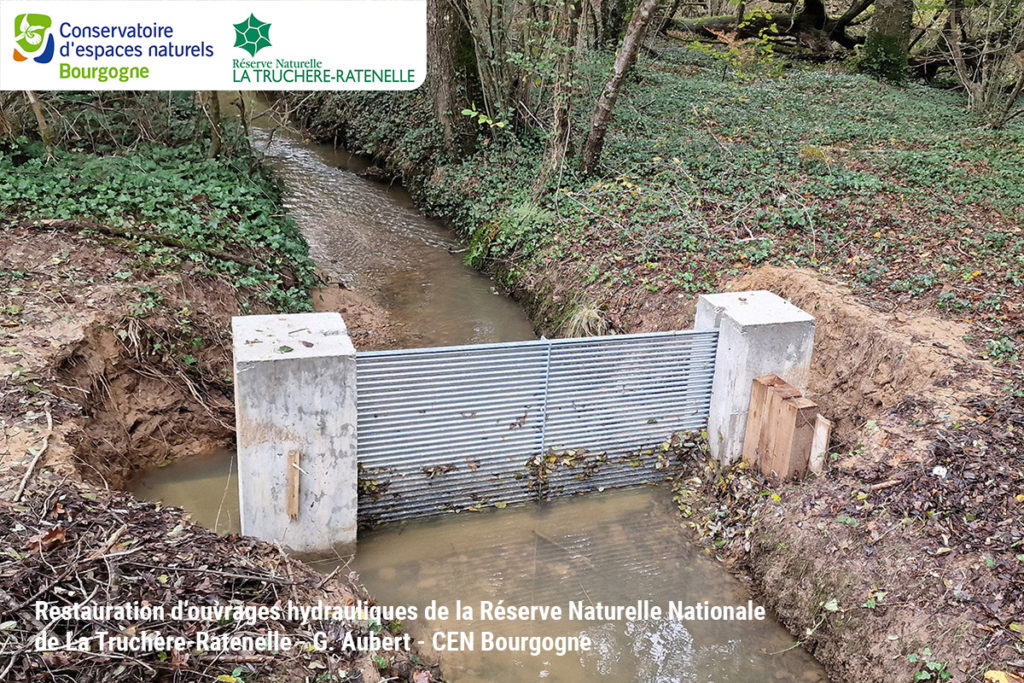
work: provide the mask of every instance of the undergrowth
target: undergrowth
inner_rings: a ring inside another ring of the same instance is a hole
[[[238,130],[227,126],[224,152],[216,159],[207,159],[208,142],[195,122],[197,112],[176,99],[165,115],[178,118],[180,127],[169,126],[167,135],[137,133],[130,141],[101,135],[109,126],[124,122],[125,114],[121,111],[106,122],[89,119],[81,139],[54,146],[48,153],[43,144],[26,135],[0,143],[0,210],[6,227],[38,219],[84,220],[126,230],[171,238],[173,244],[143,239],[133,240],[139,253],[158,269],[189,261],[222,274],[238,288],[247,288],[276,311],[309,310],[308,292],[313,283],[313,268],[305,241],[282,207],[280,184],[260,163]]]
[[[471,263],[494,267],[513,286],[523,275],[556,269],[568,289],[584,290],[588,301],[613,307],[623,293],[689,295],[717,288],[722,278],[766,263],[816,269],[844,281],[879,306],[929,307],[948,317],[981,322],[975,344],[997,362],[1014,357],[1024,341],[1019,338],[1020,290],[1024,285],[1024,177],[1019,173],[1024,129],[1019,123],[998,132],[979,128],[963,112],[962,95],[914,83],[902,89],[857,74],[785,63],[758,76],[726,67],[712,55],[672,43],[660,43],[655,57],[642,58],[619,103],[597,176],[583,179],[572,162],[540,188],[544,140],[519,131],[481,127],[474,152],[457,159],[445,151],[425,93],[323,94],[306,100],[293,114],[321,136],[373,157],[401,175],[427,210],[452,222],[468,240]],[[575,109],[575,140],[582,140],[592,102],[610,68],[610,55],[585,57]]]

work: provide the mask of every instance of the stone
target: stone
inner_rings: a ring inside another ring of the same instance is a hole
[[[760,290],[701,295],[698,300],[694,329],[719,329],[719,336],[708,426],[711,455],[720,463],[726,466],[735,462],[741,457],[752,385],[755,377],[776,374],[802,393],[807,391],[814,336],[814,317],[771,292]]]

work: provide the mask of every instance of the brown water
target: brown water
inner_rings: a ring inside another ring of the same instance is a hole
[[[429,346],[531,339],[537,337],[523,309],[499,293],[492,281],[462,262],[462,250],[451,230],[442,222],[425,217],[415,209],[408,193],[399,186],[391,186],[357,175],[366,168],[366,162],[332,146],[304,141],[299,135],[273,123],[265,113],[256,117],[251,128],[257,146],[266,153],[269,164],[286,183],[285,205],[310,245],[311,255],[319,268],[335,279],[368,296],[387,310],[401,347]]]
[[[793,638],[773,620],[742,622],[652,620],[587,623],[563,620],[513,623],[430,621],[421,616],[431,599],[448,606],[503,600],[509,605],[557,605],[567,610],[569,601],[628,605],[645,599],[666,609],[670,600],[691,604],[705,600],[714,605],[741,605],[750,597],[744,586],[688,539],[667,488],[646,486],[532,504],[391,525],[361,533],[355,558],[329,558],[311,564],[326,573],[345,561],[380,604],[419,606],[421,618],[405,625],[429,653],[434,632],[490,630],[499,635],[557,636],[587,634],[595,644],[590,652],[558,656],[495,652],[436,652],[447,679],[456,682],[529,681],[548,677],[556,681],[722,681],[826,681],[820,666],[802,649],[792,648]],[[135,495],[185,507],[199,523],[222,532],[239,530],[236,480],[231,452],[183,460],[146,474],[131,487]]]
[[[744,604],[748,597],[744,586],[688,539],[667,488],[642,487],[515,507],[391,525],[361,534],[355,558],[329,558],[315,564],[326,572],[347,561],[380,604],[414,604],[422,608],[428,602],[477,604],[482,600],[567,607],[570,601],[626,605],[645,598],[665,608],[669,601]],[[533,332],[521,308],[496,293],[491,282],[460,263],[453,235],[442,225],[417,214],[405,192],[356,176],[362,162],[342,151],[302,141],[298,136],[259,122],[253,134],[267,146],[270,163],[287,183],[286,205],[306,237],[318,267],[382,304],[399,327],[402,346],[455,344],[532,338]],[[562,656],[473,651],[438,653],[447,680],[459,682],[556,680],[561,681],[824,681],[823,671],[776,621],[727,622],[651,620],[589,623],[571,621],[514,623],[431,622],[421,618],[407,626],[428,653],[433,632],[490,630],[500,635],[587,635],[596,643],[593,651]],[[238,532],[238,495],[233,453],[225,451],[182,460],[144,474],[129,487],[137,496],[183,507],[200,523],[220,532]]]

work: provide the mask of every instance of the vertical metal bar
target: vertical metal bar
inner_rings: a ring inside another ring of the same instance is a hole
[[[546,448],[547,416],[547,409],[549,393],[552,350],[553,345],[549,341],[547,348],[544,377],[544,381],[540,421],[541,419],[541,443],[540,454],[542,458],[545,454]]]

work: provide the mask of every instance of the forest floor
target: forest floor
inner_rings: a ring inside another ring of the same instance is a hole
[[[0,662],[0,679],[97,681],[176,680],[379,680],[392,677],[424,683],[439,675],[414,655],[378,657],[341,648],[346,633],[361,637],[379,626],[363,621],[298,623],[281,618],[254,622],[205,618],[182,622],[169,619],[40,620],[35,602],[172,605],[183,599],[197,605],[279,606],[286,601],[347,605],[368,597],[353,576],[321,576],[274,545],[235,535],[218,535],[191,522],[183,510],[137,500],[118,489],[138,471],[234,442],[230,316],[245,312],[344,310],[356,336],[374,337],[374,317],[363,299],[335,287],[318,288],[303,239],[284,215],[274,180],[240,150],[210,162],[200,146],[148,144],[100,151],[58,149],[48,159],[39,145],[23,142],[0,153],[0,355],[0,633],[10,657]],[[329,634],[325,651],[197,653],[93,654],[64,650],[36,651],[31,639],[41,631],[76,637],[93,636],[100,630],[129,636],[148,629],[170,636],[246,636],[277,631],[304,639],[317,630]]]
[[[698,292],[769,288],[808,310],[818,319],[810,395],[838,422],[826,474],[797,484],[772,485],[746,469],[699,468],[677,481],[679,506],[697,534],[726,562],[752,579],[756,591],[837,681],[983,680],[989,670],[1024,676],[1024,388],[1020,360],[1024,344],[1024,178],[1021,174],[1024,126],[1019,122],[999,132],[982,128],[966,116],[961,94],[920,84],[899,88],[832,68],[767,61],[738,71],[706,52],[665,40],[641,58],[618,105],[597,176],[582,179],[568,164],[559,175],[542,173],[545,143],[510,130],[480,127],[474,152],[457,158],[447,153],[423,93],[284,97],[282,106],[314,135],[368,156],[406,183],[424,209],[451,222],[468,242],[468,260],[489,270],[527,304],[538,326],[552,334],[689,328]],[[611,64],[607,57],[583,66],[574,116],[580,131]]]

